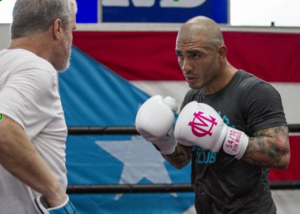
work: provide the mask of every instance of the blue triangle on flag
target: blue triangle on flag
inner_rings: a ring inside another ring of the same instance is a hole
[[[133,126],[136,114],[140,105],[146,101],[150,96],[133,85],[129,82],[95,60],[74,46],[73,45],[70,67],[67,71],[59,74],[59,85],[61,98],[66,120],[68,126]]]

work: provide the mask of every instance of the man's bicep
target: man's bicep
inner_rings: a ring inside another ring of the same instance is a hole
[[[7,146],[10,145],[12,143],[22,142],[22,143],[27,141],[27,136],[22,126],[16,121],[8,116],[4,114],[2,114],[2,118],[0,121],[0,137],[1,135],[0,142],[0,150],[3,152],[1,152],[3,155],[4,149],[11,149]]]
[[[258,131],[266,129],[270,127],[281,126],[285,126],[287,125],[282,103],[280,94],[278,92],[273,86],[264,82],[260,82],[262,83],[257,84],[247,93],[245,95],[242,102],[246,125],[247,127],[247,131],[250,136],[253,136],[253,133],[257,133]]]
[[[282,137],[287,138],[289,137],[289,133],[288,128],[287,126],[275,126],[277,127],[273,127],[266,129],[265,129],[258,131],[255,133],[254,132],[254,137],[264,136],[277,137],[281,136]]]

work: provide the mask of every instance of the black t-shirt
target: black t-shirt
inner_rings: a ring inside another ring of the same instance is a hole
[[[227,154],[222,150],[217,153],[208,151],[197,146],[192,146],[192,182],[196,187],[196,195],[195,204],[198,214],[255,214],[273,214],[277,211],[271,196],[269,185],[269,169],[263,167],[251,165],[245,162]],[[186,95],[181,108],[191,101],[196,101],[210,105],[218,112],[225,123],[229,126],[245,132],[250,137],[260,130],[277,126],[287,126],[280,95],[271,85],[249,73],[239,69],[235,74],[230,82],[221,90],[215,94],[210,95],[206,95],[203,89],[198,89],[190,90]]]

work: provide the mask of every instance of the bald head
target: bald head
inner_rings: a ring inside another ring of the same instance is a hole
[[[212,19],[202,16],[198,16],[193,18],[189,20],[184,24],[182,26],[179,31],[177,39],[188,40],[192,41],[201,38],[201,41],[210,47],[219,47],[219,46],[224,44],[222,33],[217,23],[212,20]]]
[[[229,63],[226,57],[227,52],[227,48],[224,44],[221,31],[217,23],[207,17],[199,16],[189,20],[184,24],[182,26],[178,33],[175,50],[180,67],[190,87],[194,89],[204,88],[207,94],[213,94],[225,86],[226,80],[230,79],[233,72],[226,72],[229,71],[234,71],[234,69]],[[223,77],[228,77],[227,79]]]

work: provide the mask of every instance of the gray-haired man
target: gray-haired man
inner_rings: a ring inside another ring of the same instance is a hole
[[[57,70],[62,71],[68,68],[72,42],[72,32],[75,28],[75,14],[77,10],[76,0],[17,0],[13,12],[13,22],[11,27],[12,41],[8,49],[0,50],[0,113],[3,117],[0,121],[0,203],[1,213],[11,214],[62,213],[66,212],[71,213],[76,213],[66,194],[67,180],[65,162],[65,145],[67,130],[57,85]]]

